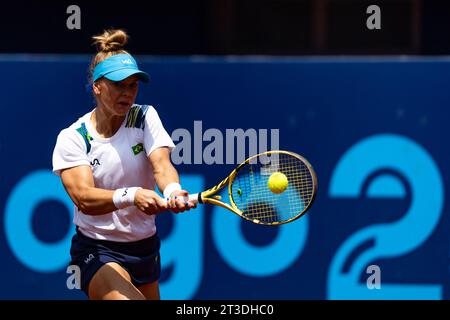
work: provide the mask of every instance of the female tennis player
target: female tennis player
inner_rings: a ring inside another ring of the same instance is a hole
[[[96,104],[94,109],[83,116],[59,134],[53,154],[53,171],[60,176],[64,187],[74,203],[74,221],[76,229],[71,248],[72,265],[78,265],[81,271],[81,289],[92,299],[160,299],[158,281],[160,273],[160,260],[159,255],[160,243],[155,224],[155,214],[168,210],[177,213],[194,208],[195,204],[186,200],[188,193],[180,186],[178,173],[170,162],[170,151],[174,148],[174,144],[162,124],[157,112],[152,106],[135,104],[139,81],[148,82],[150,76],[139,69],[135,60],[123,47],[127,42],[127,34],[121,30],[108,30],[93,38],[99,50],[93,59],[90,68],[90,81]],[[166,201],[154,191],[155,185],[162,191]]]

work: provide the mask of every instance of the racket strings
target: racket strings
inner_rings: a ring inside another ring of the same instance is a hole
[[[276,153],[262,161],[254,161],[242,167],[235,177],[232,183],[232,197],[235,204],[243,213],[248,219],[259,220],[265,223],[273,223],[280,222],[292,219],[301,214],[307,207],[312,200],[314,192],[314,183],[311,172],[306,164],[300,159],[290,154],[282,153]],[[274,172],[280,172],[284,174],[288,181],[288,185],[285,191],[279,194],[273,193],[268,186],[268,179]]]

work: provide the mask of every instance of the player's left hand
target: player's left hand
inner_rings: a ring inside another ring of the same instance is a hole
[[[173,192],[172,192],[171,196],[168,202],[168,209],[175,213],[178,213],[195,208],[196,204],[191,201],[187,201],[189,193],[185,190],[178,190]]]

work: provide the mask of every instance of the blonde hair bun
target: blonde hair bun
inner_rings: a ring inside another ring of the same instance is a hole
[[[122,50],[128,41],[128,36],[125,31],[117,29],[110,29],[106,30],[101,34],[93,37],[94,42],[99,52],[106,52],[117,51]]]

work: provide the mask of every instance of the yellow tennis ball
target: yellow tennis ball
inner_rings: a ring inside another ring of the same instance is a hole
[[[275,172],[269,177],[268,182],[268,186],[271,191],[276,194],[279,194],[285,191],[288,185],[288,181],[287,176],[280,172]]]

